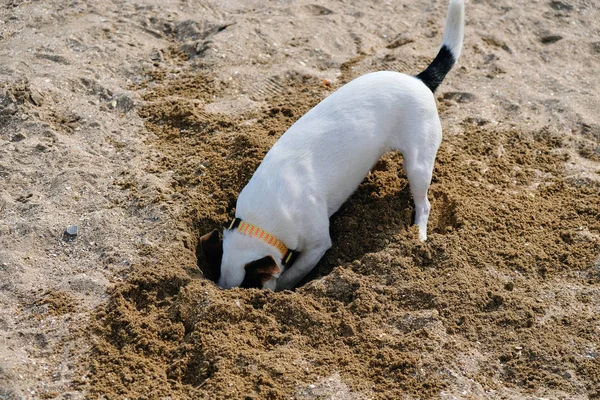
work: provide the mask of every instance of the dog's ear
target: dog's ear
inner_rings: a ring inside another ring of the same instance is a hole
[[[262,285],[271,279],[272,275],[280,273],[281,271],[276,262],[272,256],[266,256],[258,260],[249,263],[245,265],[246,276],[240,287],[253,288],[262,288]]]
[[[200,246],[201,246],[206,259],[210,267],[209,279],[211,278],[218,279],[220,274],[220,270],[223,253],[223,242],[220,240],[218,231],[215,230],[210,233],[204,235],[200,237],[199,242]]]

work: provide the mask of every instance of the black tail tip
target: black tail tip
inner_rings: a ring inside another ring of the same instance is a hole
[[[419,79],[433,92],[438,88],[447,74],[452,68],[456,62],[456,58],[451,51],[446,45],[443,45],[435,58],[429,66],[422,72],[416,76]]]

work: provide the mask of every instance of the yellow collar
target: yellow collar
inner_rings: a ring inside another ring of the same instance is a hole
[[[284,243],[271,234],[256,226],[243,221],[239,218],[235,218],[230,224],[228,229],[232,230],[237,228],[238,231],[244,235],[259,239],[266,243],[275,247],[282,253],[282,263],[285,267],[291,265],[295,260],[298,254],[298,252],[288,249]]]

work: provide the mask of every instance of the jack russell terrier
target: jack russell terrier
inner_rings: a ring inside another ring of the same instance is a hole
[[[329,232],[329,219],[351,195],[385,151],[395,150],[401,153],[415,207],[415,223],[418,227],[420,241],[426,241],[430,204],[427,197],[437,151],[442,140],[442,130],[433,93],[457,61],[462,48],[464,25],[464,0],[450,0],[441,49],[431,64],[416,77],[396,72],[384,71],[366,74],[348,83],[326,98],[303,116],[287,130],[269,151],[246,186],[242,190],[237,201],[235,218],[223,233],[224,239],[220,242],[217,230],[200,237],[200,244],[210,265],[220,269],[219,286],[226,289],[238,286],[277,290],[292,289],[317,263],[332,244]]]

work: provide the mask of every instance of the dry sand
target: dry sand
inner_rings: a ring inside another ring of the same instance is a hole
[[[436,93],[444,134],[430,193],[432,208],[429,240],[422,245],[412,224],[412,206],[400,155],[388,154],[376,166],[349,202],[332,219],[333,247],[301,287],[292,292],[217,289],[196,244],[200,234],[223,226],[232,215],[237,195],[274,141],[301,115],[342,84],[368,71],[390,69],[416,75],[431,61],[440,44],[447,1],[294,1],[47,1],[5,0],[0,9],[0,399],[37,398],[111,398],[381,399],[436,398],[451,399],[600,398],[600,82],[600,3],[596,1],[469,1],[462,59]],[[77,236],[65,235],[66,227],[78,225]]]

